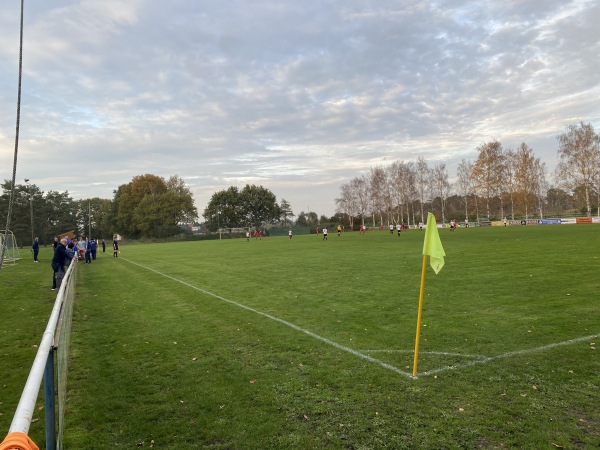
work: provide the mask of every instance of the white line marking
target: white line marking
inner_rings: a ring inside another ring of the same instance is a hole
[[[413,378],[412,374],[403,371],[396,367],[353,349],[346,347],[287,321],[255,309],[232,300],[227,299],[223,297],[161,272],[156,270],[124,258],[121,259],[182,284],[195,290],[223,301],[252,312],[280,323],[306,334],[338,349],[352,354],[358,357],[376,364],[387,369],[409,378]]]
[[[364,350],[361,352],[342,345],[304,329],[292,323],[242,304],[228,299],[156,270],[124,258],[121,259],[167,278],[210,296],[278,322],[310,336],[338,349],[352,354],[360,358],[374,363],[389,370],[393,371],[408,378],[415,379],[420,377],[433,375],[444,371],[460,369],[478,364],[484,364],[499,359],[539,352],[561,346],[565,346],[600,337],[600,333],[534,348],[515,351],[491,357],[487,357],[482,355],[472,355],[455,353],[439,352],[421,352],[421,354],[434,354],[450,356],[456,356],[475,359],[463,364],[450,365],[420,373],[414,378],[411,373],[402,370],[389,364],[365,354],[365,353],[382,352],[388,352],[392,351],[396,352],[413,353],[413,350]]]
[[[482,359],[487,359],[488,357],[481,355],[474,355],[459,353],[444,352],[434,351],[421,351],[420,354],[440,355],[445,356],[456,356],[464,358]],[[362,350],[362,352],[367,353],[407,353],[414,354],[414,349],[408,350],[394,349],[378,349],[376,350]]]
[[[515,351],[491,357],[483,357],[482,359],[478,359],[462,364],[451,365],[421,373],[420,376],[426,376],[431,375],[448,370],[453,370],[470,366],[477,364],[482,364],[499,359],[508,358],[521,355],[535,353],[562,346],[565,346],[581,342],[592,339],[598,338],[600,334],[591,335],[551,344],[534,348]]]

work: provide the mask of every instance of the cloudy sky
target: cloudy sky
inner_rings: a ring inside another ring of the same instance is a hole
[[[25,0],[22,96],[17,184],[27,177],[44,191],[68,191],[75,199],[95,197],[112,198],[114,189],[145,173],[183,178],[193,192],[200,213],[213,193],[233,185],[260,184],[291,203],[294,213],[309,210],[332,216],[340,185],[376,166],[423,156],[431,165],[445,162],[453,179],[459,160],[476,158],[478,145],[497,138],[507,150],[525,141],[553,172],[558,148],[556,138],[570,123],[591,122],[600,132],[600,2],[596,0],[481,0],[473,1],[301,0]],[[4,0],[0,12],[0,179],[12,178],[17,102],[20,1]]]

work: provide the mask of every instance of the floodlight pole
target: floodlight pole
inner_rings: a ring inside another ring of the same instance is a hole
[[[218,225],[219,236],[219,240],[221,240],[221,236],[220,219],[221,211],[217,211]]]
[[[0,247],[0,269],[2,269],[6,250],[6,239],[11,223],[12,205],[14,196],[18,154],[19,133],[20,127],[21,92],[22,90],[22,65],[23,43],[23,29],[24,7],[24,0],[21,0],[20,23],[20,35],[19,58],[18,92],[17,99],[16,129],[15,132],[15,143],[13,163],[13,169],[11,187],[9,198],[4,238]]]
[[[25,182],[28,186],[30,209],[31,226],[32,242],[33,242],[35,238],[34,227],[33,205],[33,196],[32,187],[29,183],[30,179],[24,179]]]

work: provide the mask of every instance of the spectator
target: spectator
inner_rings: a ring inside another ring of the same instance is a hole
[[[51,264],[53,271],[53,281],[52,290],[54,291],[60,288],[61,283],[65,273],[65,268],[64,266],[67,255],[66,249],[67,239],[63,237],[57,244],[55,249],[53,258]]]
[[[95,239],[92,238],[91,241],[91,254],[92,260],[96,260],[97,247],[97,243]]]
[[[39,262],[38,258],[39,250],[39,242],[38,237],[35,237],[35,238],[32,244],[32,247],[34,262]]]
[[[91,264],[91,252],[92,248],[91,239],[87,238],[86,240],[85,253],[85,264]]]
[[[74,247],[75,249],[75,243],[72,241],[67,244],[66,249],[67,258],[65,260],[65,266],[67,266],[68,267],[75,256],[75,252]]]

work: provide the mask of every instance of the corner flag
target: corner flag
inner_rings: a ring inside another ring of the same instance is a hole
[[[418,312],[416,332],[414,358],[412,376],[416,377],[417,371],[421,321],[423,302],[427,255],[429,257],[431,266],[437,275],[444,265],[444,259],[445,253],[439,237],[435,217],[430,211],[428,216],[423,249],[422,272],[419,299]]]
[[[430,258],[430,264],[437,275],[444,265],[444,259],[445,253],[439,237],[435,217],[430,211],[428,215],[423,251],[423,255],[428,255]]]

